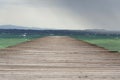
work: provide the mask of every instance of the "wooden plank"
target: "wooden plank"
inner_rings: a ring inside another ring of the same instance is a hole
[[[100,47],[98,47],[82,41],[76,40],[72,38],[65,36],[49,36],[47,37],[46,37],[27,42],[19,45],[0,50],[0,80],[119,80],[120,78],[120,54],[118,53],[112,53]]]

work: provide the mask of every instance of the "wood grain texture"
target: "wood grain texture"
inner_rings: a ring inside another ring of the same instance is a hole
[[[112,53],[104,49],[87,43],[82,41],[76,40],[72,38],[65,36],[49,36],[47,37],[46,37],[38,39],[24,43],[11,47],[4,49],[0,50],[0,80],[120,80],[120,53]]]

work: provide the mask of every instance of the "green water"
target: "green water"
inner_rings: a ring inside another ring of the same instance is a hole
[[[3,38],[1,39],[0,40],[0,48],[5,48],[11,46],[13,46],[20,43],[27,41],[31,40],[30,39],[26,39],[22,38],[24,39],[20,38],[10,38],[12,39],[6,38],[5,39]]]
[[[111,37],[107,36],[109,37],[105,36],[70,36],[79,40],[82,40],[88,42],[92,44],[94,44],[98,46],[103,47],[111,51],[116,51],[120,52],[120,37],[116,37],[112,36],[113,37],[109,36]]]
[[[46,35],[36,35],[38,34],[34,35],[30,35],[24,36],[19,35],[7,34],[3,34],[5,35],[0,34],[0,49],[6,48],[7,47],[16,45],[24,42],[32,40],[38,38],[44,37]]]
[[[120,53],[120,37],[108,36],[102,36],[88,35],[90,36],[86,35],[87,36],[79,35],[71,35],[73,36],[69,36],[75,38],[76,39],[85,41],[99,46],[102,47],[103,47],[111,51],[119,51]],[[33,39],[40,38],[45,36],[49,36],[47,35],[33,34],[32,36],[32,34],[25,36],[23,36],[19,34],[20,35],[6,34],[0,34],[0,48],[6,48],[7,47],[16,45],[23,42],[29,41]]]

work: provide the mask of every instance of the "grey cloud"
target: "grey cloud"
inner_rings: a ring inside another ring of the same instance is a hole
[[[62,20],[64,20],[64,17],[67,16],[67,14],[70,15],[75,18],[72,19],[74,19],[79,23],[81,23],[81,20],[86,21],[84,26],[85,26],[88,28],[96,28],[113,29],[120,30],[119,25],[120,27],[120,12],[119,7],[120,7],[119,3],[120,5],[120,0],[0,0],[0,5],[6,6],[7,5],[15,5],[20,4],[21,6],[24,5],[24,7],[34,7],[39,13],[39,8],[40,10],[42,6],[44,8],[46,7],[52,11],[53,11],[55,12],[51,12],[55,15],[56,13],[57,18],[60,18]],[[67,13],[65,14],[65,15],[63,13],[65,12],[63,11],[70,12],[69,14]],[[53,8],[55,8],[59,10],[54,10]],[[62,18],[62,16],[63,14],[65,16]],[[91,27],[87,27],[88,26],[92,26]],[[60,13],[58,15],[58,12]],[[79,30],[81,28],[80,26]],[[33,8],[32,10],[34,11]],[[42,11],[44,11],[43,9]],[[56,11],[57,11],[58,11],[57,13]],[[56,19],[58,20],[59,20],[59,19]],[[58,28],[60,28],[59,26]],[[47,16],[47,13],[46,14]]]
[[[50,7],[54,6],[54,3],[58,0],[24,0],[25,3],[34,7]]]
[[[115,25],[117,29],[118,27],[117,23],[118,25],[120,20],[119,18],[116,14],[117,11],[119,11],[115,9],[118,9],[120,1],[118,0],[113,0],[115,1],[111,0],[63,0],[59,2],[61,6],[62,7],[70,10],[76,15],[81,16],[87,20],[89,20],[87,21],[95,26],[91,26],[97,28],[97,27],[100,28],[100,27],[103,28],[113,28],[113,25],[115,28]]]

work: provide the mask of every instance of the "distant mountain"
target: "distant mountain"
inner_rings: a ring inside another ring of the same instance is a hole
[[[104,29],[86,29],[86,31],[101,31],[99,32],[103,31],[107,31]]]
[[[87,30],[83,30],[89,32],[99,33],[110,34],[120,34],[120,31],[113,31],[102,29],[85,29]]]
[[[32,27],[26,27],[22,26],[10,25],[0,25],[0,29],[19,29],[32,30],[46,30],[42,28]]]
[[[24,26],[16,26],[16,25],[0,25],[0,29],[8,29],[9,30],[9,29],[18,29],[19,30],[19,29],[22,29],[22,30],[43,30],[44,31],[44,30],[53,30],[53,31],[50,31],[50,32],[54,32],[55,30],[56,32],[63,31],[62,33],[66,33],[67,31],[71,32],[72,31],[73,33],[80,33],[80,32],[83,32],[83,33],[95,33],[95,34],[120,34],[120,31],[109,31],[109,30],[105,30],[105,29],[86,29],[86,30],[60,30],[60,29],[47,29],[47,28],[37,28],[37,27],[24,27]],[[48,32],[49,32],[49,31]]]

